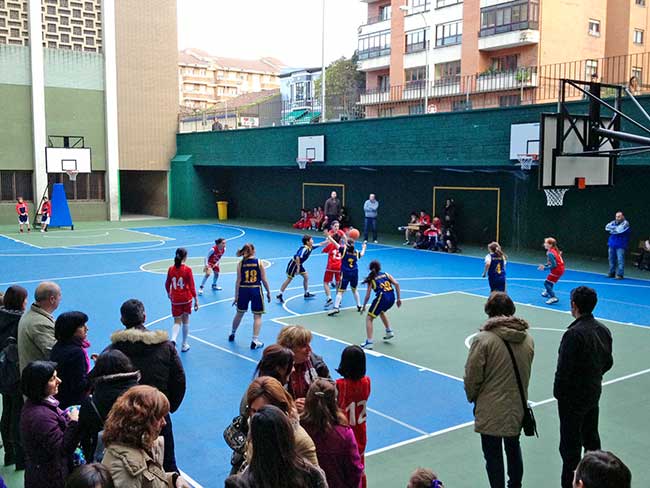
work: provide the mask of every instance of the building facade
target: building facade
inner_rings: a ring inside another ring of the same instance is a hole
[[[493,104],[504,106],[526,98],[524,91],[539,87],[543,81],[537,73],[537,67],[585,59],[580,68],[580,73],[566,73],[571,77],[589,80],[594,73],[607,83],[600,75],[611,67],[604,67],[602,59],[613,56],[623,56],[648,51],[645,36],[650,20],[645,0],[361,0],[368,4],[368,21],[358,29],[359,69],[366,73],[366,95],[361,98],[369,116],[394,115],[397,109],[402,113],[424,113],[424,99],[428,102],[427,112],[462,108],[462,100],[448,101],[463,94],[495,92]],[[646,83],[647,67],[625,66],[625,76],[637,76],[640,83]],[[449,103],[460,103],[451,108]]]
[[[317,89],[316,81],[321,79],[321,68],[307,68],[303,69],[289,69],[280,75],[281,85],[280,89],[282,102],[282,125],[306,124],[311,123],[319,119],[321,114],[321,95]]]
[[[125,212],[147,213],[166,216],[168,212],[167,178],[170,161],[175,152],[176,115],[177,111],[176,62],[177,53],[176,3],[172,0],[102,0],[83,1],[67,0],[0,0],[0,110],[3,114],[0,125],[0,223],[15,222],[15,197],[22,196],[29,201],[32,215],[42,196],[55,183],[64,183],[74,220],[117,220]],[[61,136],[83,137],[84,145],[91,149],[91,173],[78,175],[74,183],[64,174],[47,174],[44,147],[60,144]]]
[[[199,109],[208,109],[214,107],[218,102],[234,98],[247,93],[278,89],[280,86],[279,75],[284,66],[281,62],[273,58],[262,58],[258,60],[250,60],[213,56],[201,50],[195,49],[185,49],[180,52],[178,62],[179,97],[180,105],[184,107]]]

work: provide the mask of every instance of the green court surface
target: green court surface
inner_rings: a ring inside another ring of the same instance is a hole
[[[389,316],[397,337],[393,341],[384,343],[379,339],[383,328],[379,320],[375,321],[375,346],[373,354],[389,356],[425,368],[462,379],[468,350],[467,345],[485,319],[483,308],[485,297],[465,292],[453,292],[407,299],[401,309],[393,308]],[[601,407],[601,435],[604,440],[603,448],[614,451],[624,459],[638,480],[650,478],[650,466],[646,463],[647,441],[647,428],[636,428],[644,425],[650,394],[650,360],[650,329],[604,320],[612,332],[615,346],[615,366],[606,376]],[[558,486],[561,462],[557,449],[559,442],[559,423],[552,391],[558,348],[563,332],[573,319],[568,313],[517,303],[517,315],[529,321],[536,347],[529,393],[530,399],[534,404],[540,432],[540,439],[522,438],[526,471],[524,486]],[[466,487],[482,486],[488,482],[484,472],[479,434],[475,434],[471,425],[462,424],[420,439],[383,448],[367,457],[369,487],[390,488],[406,486],[409,472],[421,465],[437,470],[447,486]],[[280,324],[303,324],[316,334],[348,343],[358,343],[364,338],[364,322],[355,309],[346,309],[333,318],[325,312],[288,316],[274,320]],[[419,327],[423,317],[428,317],[427,326]],[[394,384],[395,395],[399,395],[400,384]]]
[[[144,271],[159,274],[166,275],[169,267],[174,264],[173,259],[164,259],[143,264],[140,268]],[[220,270],[219,274],[232,274],[236,272],[240,258],[232,257],[223,257],[220,261]],[[195,275],[199,275],[203,273],[205,259],[200,257],[193,258],[187,258],[186,265],[190,267]],[[272,264],[267,260],[262,260],[264,267],[267,268]]]

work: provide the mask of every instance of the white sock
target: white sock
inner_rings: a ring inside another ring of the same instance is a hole
[[[358,293],[357,289],[353,289],[352,292],[356,301],[357,308],[361,306],[359,293]]]
[[[183,344],[187,344],[187,340],[189,332],[189,323],[183,323],[182,326],[182,330]]]
[[[171,340],[174,342],[176,342],[180,331],[180,324],[176,323],[174,323],[172,329],[172,335]]]
[[[342,299],[342,293],[338,293],[336,296],[334,307],[334,308],[338,309],[340,306]]]

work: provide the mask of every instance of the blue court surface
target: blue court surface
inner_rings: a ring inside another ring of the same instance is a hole
[[[255,243],[258,257],[266,260],[268,278],[274,296],[285,277],[285,266],[301,243],[299,234],[217,224],[197,224],[121,229],[117,244],[98,230],[53,231],[40,237],[32,235],[27,246],[16,233],[0,237],[1,289],[18,282],[32,292],[39,281],[52,280],[60,284],[64,296],[58,311],[81,310],[89,314],[91,352],[99,352],[108,344],[111,332],[120,329],[119,306],[127,298],[137,298],[145,302],[148,327],[171,329],[170,305],[164,289],[165,274],[177,247],[187,247],[198,285],[201,279],[201,262],[216,237],[229,239],[219,281],[224,291],[211,291],[209,278],[199,311],[191,314],[191,350],[181,355],[187,373],[188,391],[182,406],[173,417],[178,464],[196,486],[221,487],[230,470],[230,452],[221,434],[238,411],[238,406],[262,352],[249,350],[252,316],[246,315],[234,344],[227,341],[234,310],[235,252],[245,241]],[[360,276],[374,258],[400,282],[405,300],[401,309],[389,312],[398,335],[393,344],[378,344],[368,356],[368,373],[373,383],[368,420],[368,455],[374,455],[467,426],[472,420],[471,406],[466,401],[462,383],[466,345],[483,321],[482,304],[489,291],[486,280],[480,278],[484,264],[481,258],[370,244],[361,264]],[[544,275],[532,264],[508,263],[508,292],[519,305],[519,311],[539,316],[538,331],[562,331],[572,320],[568,313],[568,294],[573,287],[583,284],[596,288],[600,298],[596,315],[621,329],[621,343],[643,355],[632,361],[621,360],[614,378],[647,373],[648,363],[650,315],[650,281],[631,279],[616,282],[598,274],[571,270],[571,256],[565,256],[569,269],[557,286],[561,303],[548,307],[540,296]],[[364,318],[349,309],[332,319],[323,313],[322,275],[327,257],[316,250],[306,265],[315,299],[303,300],[301,278],[295,279],[285,293],[287,304],[268,303],[261,339],[271,345],[283,324],[303,324],[315,332],[312,349],[324,357],[334,376],[344,345],[364,340]],[[555,334],[540,355],[541,380],[532,383],[531,398],[541,404],[553,397],[548,383],[561,334]],[[343,307],[354,305],[350,293],[344,296]],[[73,236],[84,245],[69,245]],[[376,320],[377,336],[381,335],[381,323]],[[538,347],[546,341],[539,332]]]

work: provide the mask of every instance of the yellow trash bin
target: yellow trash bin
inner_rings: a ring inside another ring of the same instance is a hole
[[[218,215],[218,219],[221,220],[227,220],[228,218],[228,202],[226,201],[217,201]]]

